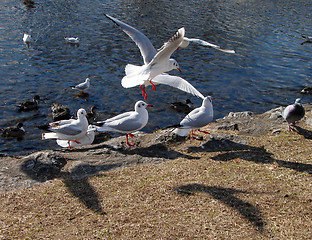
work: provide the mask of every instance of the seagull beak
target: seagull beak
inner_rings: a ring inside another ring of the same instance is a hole
[[[180,68],[178,68],[176,69],[180,72],[182,72]]]
[[[153,107],[153,105],[149,104],[147,104],[147,107]]]
[[[179,47],[175,50],[179,50],[180,47]]]

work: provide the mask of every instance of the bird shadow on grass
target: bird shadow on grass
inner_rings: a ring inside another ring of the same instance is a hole
[[[305,129],[302,128],[298,126],[294,126],[294,129],[295,127],[297,133],[303,136],[304,136],[304,138],[308,139],[312,139],[312,131]]]
[[[237,190],[232,188],[225,188],[213,186],[207,186],[200,184],[194,183],[196,184],[190,184],[179,186],[174,189],[177,193],[190,195],[196,192],[200,192],[208,194],[214,198],[235,210],[245,218],[251,223],[253,224],[257,231],[264,232],[265,223],[262,219],[260,210],[255,206],[239,198],[234,194],[250,194],[250,192],[245,191],[241,190]]]
[[[189,147],[189,151],[194,152],[224,152],[210,158],[217,161],[229,161],[237,158],[256,163],[266,164],[270,164],[277,163],[281,167],[289,168],[299,172],[306,172],[312,175],[312,165],[310,164],[302,163],[280,160],[274,158],[272,153],[268,152],[264,147],[254,147],[244,143],[235,142],[229,139],[210,139],[204,144],[200,147]]]
[[[104,153],[108,154],[113,151],[114,152],[120,153],[123,155],[138,155],[142,157],[166,159],[170,160],[175,159],[180,157],[188,159],[199,159],[199,157],[196,157],[182,153],[178,151],[173,150],[169,148],[163,143],[155,143],[157,144],[150,145],[146,147],[139,147],[141,146],[133,147],[129,147],[124,144],[123,143],[124,146],[117,147],[110,145],[106,144],[102,144],[93,146],[92,145],[88,148],[68,150],[65,151],[69,151],[84,152],[91,149],[96,151],[99,150],[98,153],[102,153],[101,150],[102,149]]]
[[[61,164],[56,166],[55,161],[57,160],[52,159],[51,163],[44,162],[40,162],[40,160],[34,160],[30,159],[23,162],[21,166],[21,170],[27,174],[30,178],[40,182],[44,182],[50,180],[58,178],[58,179],[62,179],[66,187],[71,194],[79,199],[86,207],[99,214],[105,214],[101,206],[100,201],[100,197],[96,191],[88,181],[88,176],[97,174],[97,173],[110,170],[115,168],[120,167],[120,164],[109,164],[93,165],[84,163],[76,166],[69,172],[61,172],[61,168],[66,165],[66,160],[63,158]]]

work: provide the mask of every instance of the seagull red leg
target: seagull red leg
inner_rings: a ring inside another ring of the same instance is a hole
[[[149,81],[151,84],[154,91],[156,91],[156,88],[154,84],[150,79]]]
[[[145,98],[143,99],[147,99],[147,94],[145,90],[145,85],[141,84],[143,85],[140,85],[139,87],[142,91],[142,96]]]
[[[130,133],[128,134],[126,134],[126,142],[129,146],[133,146],[135,144],[133,143],[129,143],[128,136],[129,135],[131,137],[135,136],[134,135]]]
[[[197,136],[199,134],[195,134],[193,131],[193,128],[191,131],[191,135]]]
[[[198,131],[203,133],[206,134],[210,134],[210,133],[206,131],[198,130]]]

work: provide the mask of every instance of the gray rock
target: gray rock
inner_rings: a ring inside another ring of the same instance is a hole
[[[224,119],[230,119],[245,118],[251,118],[253,115],[253,113],[249,111],[245,111],[241,112],[231,112],[227,115],[229,116],[224,117]]]
[[[229,124],[225,125],[217,126],[217,130],[228,130],[239,131],[239,128],[237,123],[232,123],[234,124]]]
[[[43,182],[58,177],[63,166],[64,167],[65,166],[67,162],[65,158],[61,155],[57,153],[53,152],[38,152],[27,156],[23,158],[24,161],[21,166],[22,171],[24,171],[27,175],[36,180]]]

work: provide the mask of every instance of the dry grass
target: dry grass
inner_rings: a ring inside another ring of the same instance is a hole
[[[155,165],[142,165],[105,172],[87,180],[74,181],[69,179],[57,179],[34,188],[0,195],[2,206],[0,213],[0,239],[7,239],[311,239],[312,230],[311,160],[311,141],[295,133],[282,132],[278,135],[268,135],[260,137],[249,137],[250,145],[246,149],[218,152],[208,152],[201,150],[189,152],[186,146],[190,144],[199,145],[199,140],[176,146],[171,146],[172,149],[199,157],[200,159],[178,159]]]

